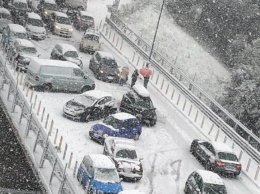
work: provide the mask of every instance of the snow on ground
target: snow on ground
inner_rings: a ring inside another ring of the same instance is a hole
[[[154,48],[174,64],[177,56],[176,66],[181,70],[189,77],[195,81],[199,86],[213,97],[217,95],[221,95],[225,86],[229,84],[230,80],[230,72],[219,62],[213,57],[195,40],[191,37],[182,29],[166,14],[166,8],[165,5],[160,22]],[[153,4],[154,0],[145,7],[138,10],[132,14],[126,14],[122,16],[123,21],[127,24],[129,28],[142,37],[145,41],[151,45],[154,35],[159,15],[159,11],[162,1]]]

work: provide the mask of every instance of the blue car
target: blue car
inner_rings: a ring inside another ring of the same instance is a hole
[[[101,123],[93,125],[90,130],[89,132],[89,136],[94,140],[99,142],[103,144],[106,137],[110,136],[117,137],[129,138],[130,139],[138,140],[140,135],[141,135],[142,129],[141,125],[138,119],[134,116],[130,114],[126,113],[116,113],[105,118]]]
[[[115,166],[114,162],[107,156],[99,154],[89,154],[83,158],[82,162],[80,165],[79,170],[78,168],[77,178],[80,184],[85,188],[87,192],[85,193],[90,194],[117,194],[121,191],[123,190],[119,177],[118,173]]]

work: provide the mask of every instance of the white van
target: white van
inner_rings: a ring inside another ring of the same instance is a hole
[[[31,87],[45,91],[50,92],[48,91],[56,90],[70,92],[75,92],[82,93],[89,90],[93,90],[95,87],[94,81],[75,64],[71,62],[67,61],[63,61],[44,59],[32,58],[28,67],[26,77],[25,79],[27,84]]]

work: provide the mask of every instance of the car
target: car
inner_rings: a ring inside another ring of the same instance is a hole
[[[0,7],[0,33],[2,33],[3,29],[7,27],[8,24],[12,24],[13,22],[12,23],[12,18],[11,14],[8,9]]]
[[[224,143],[211,141],[206,141],[196,139],[192,141],[190,148],[190,152],[200,161],[204,164],[207,170],[211,170],[215,172],[220,173],[232,174],[236,176],[240,174],[242,166],[238,159],[236,155],[230,147]]]
[[[38,40],[44,40],[46,37],[46,32],[45,25],[42,20],[40,16],[37,14],[33,12],[29,12],[31,13],[27,13],[25,19],[25,27],[28,33],[30,38]]]
[[[77,30],[87,30],[89,28],[95,28],[95,24],[94,19],[92,16],[90,16],[88,12],[84,11],[79,11],[77,15],[77,17],[73,22],[73,23]]]
[[[56,0],[41,0],[37,6],[37,10],[38,12],[41,16],[44,22],[48,22],[49,16],[52,13],[58,11],[58,7],[55,1]]]
[[[196,170],[190,174],[185,184],[184,193],[187,194],[212,194],[227,194],[227,191],[225,185],[223,181],[218,174],[215,173],[210,171],[204,170]]]
[[[142,130],[141,124],[140,123],[138,119],[134,116],[130,114],[126,113],[116,113],[105,118],[101,123],[97,124],[94,125],[90,128],[89,133],[90,138],[102,144],[104,143],[105,138],[109,137],[110,136],[127,138],[131,139],[138,140],[141,134]]]
[[[8,53],[9,58],[14,61],[15,66],[17,70],[19,69],[22,71],[26,72],[28,66],[32,57],[39,57],[40,55],[37,51],[37,50],[34,44],[29,40],[23,39],[17,39],[19,38],[15,39],[14,43],[11,47],[10,45],[10,50]]]
[[[125,190],[118,193],[119,194],[146,194],[144,192],[137,190]]]
[[[14,23],[21,24],[19,25],[24,25],[25,21],[25,18],[26,12],[31,11],[28,6],[27,1],[28,0],[12,0],[10,4],[10,11],[13,17],[14,21]]]
[[[149,126],[153,126],[156,124],[157,120],[156,108],[154,106],[150,97],[150,95],[147,89],[142,86],[143,85],[136,84],[127,93],[123,95],[120,105],[120,111],[122,112],[126,112],[136,116],[141,120],[141,122]]]
[[[104,149],[103,154],[111,157],[115,164],[120,177],[127,181],[137,181],[141,179],[143,175],[143,170],[142,165],[140,161],[141,160],[138,156],[137,149],[134,140],[130,139],[114,137],[107,137],[105,140],[104,145]]]
[[[79,167],[77,174],[77,179],[81,185],[82,185],[85,190],[85,193],[90,194],[117,194],[121,191],[123,190],[119,177],[119,176],[114,163],[109,157],[101,154],[91,154],[84,156],[84,157]]]
[[[52,50],[51,54],[50,59],[53,59],[65,61],[69,61],[74,63],[80,67],[81,68],[83,68],[83,63],[76,48],[69,44],[61,43],[57,44],[56,44]]]
[[[82,52],[88,52],[92,54],[96,51],[99,51],[101,48],[101,40],[100,33],[96,30],[92,28],[88,28],[84,34],[82,38],[80,43],[79,50]]]
[[[87,10],[87,6],[88,0],[56,0],[58,5],[61,6],[62,6],[76,10]]]
[[[72,37],[73,28],[71,22],[69,18],[65,13],[59,12],[54,12],[49,15],[49,17],[48,24],[50,29],[53,33],[54,34],[62,36],[69,38]]]
[[[94,91],[88,91],[78,95],[64,105],[63,111],[63,115],[74,120],[84,121],[86,122],[91,120],[95,120],[103,118],[111,114],[115,114],[117,110],[115,97],[113,99],[112,95],[106,92],[101,91],[97,90],[92,90]]]
[[[90,60],[89,67],[90,70],[92,70],[97,79],[108,82],[111,82],[118,83],[120,76],[119,66],[118,66],[116,61],[113,56],[109,53],[102,51],[96,51]]]

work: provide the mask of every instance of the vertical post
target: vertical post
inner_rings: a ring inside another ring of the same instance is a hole
[[[48,139],[49,141],[49,137],[47,136],[46,142],[45,142],[43,151],[40,161],[39,167],[42,168],[43,168],[44,163],[46,155],[47,150],[48,150],[49,143]]]
[[[208,133],[208,135],[210,135],[215,125],[213,124],[215,123],[213,123]]]
[[[38,117],[39,113],[41,106],[41,101],[40,101],[38,106],[37,115]]]
[[[61,179],[63,179],[60,186],[58,193],[59,194],[65,193],[63,191],[64,183],[65,185],[66,175],[67,163],[66,163],[64,171],[62,176],[63,178]]]
[[[186,97],[183,105],[182,111],[184,111],[186,106],[187,101]]]
[[[35,109],[36,104],[37,100],[37,95],[36,93],[35,98],[33,108]]]
[[[54,163],[53,167],[50,178],[49,182],[50,186],[52,184],[52,180],[54,175],[55,169],[57,163],[57,159],[56,157]]]
[[[112,31],[110,27],[109,36],[109,40],[111,37],[111,33]]]
[[[135,52],[133,53],[132,62],[134,62],[136,52],[135,54]]]
[[[115,38],[116,32],[115,34],[114,32],[113,41],[112,41],[114,44]]]
[[[136,66],[140,65],[139,64],[140,59],[140,55],[138,55],[137,64]]]
[[[56,130],[54,141],[54,146],[56,144],[58,133],[58,127]]]
[[[32,118],[32,104],[31,104],[29,116],[27,123],[25,132],[25,136],[28,137],[29,132]]]
[[[159,73],[156,80],[156,85],[157,85],[159,78]]]
[[[243,153],[243,151],[241,149],[238,160],[240,161],[242,157]]]
[[[119,40],[119,36],[117,36],[116,48],[118,46]]]
[[[48,113],[45,124],[45,128],[47,128],[49,118],[49,114]]]
[[[250,167],[251,162],[251,158],[249,158],[246,169],[247,173]]]
[[[48,135],[51,136],[52,131],[54,123],[52,119],[51,123],[50,128]]]
[[[73,172],[73,177],[75,177],[78,164],[78,160],[77,162],[76,160]]]
[[[63,160],[64,160],[66,156],[67,148],[68,147],[66,143],[65,146],[65,147],[63,155]]]
[[[70,168],[73,156],[73,152],[71,152],[68,165],[68,168]]]
[[[41,130],[38,130],[35,142],[33,148],[33,152],[35,152],[37,145],[39,137],[40,131]]]
[[[165,94],[167,95],[169,88],[169,83],[168,83]]]
[[[193,108],[192,103],[189,110],[188,116],[190,116],[192,109]]]
[[[164,85],[164,78],[161,85],[161,91]]]
[[[205,121],[205,117],[204,115],[201,123],[201,127],[202,129]]]
[[[123,44],[123,40],[122,38],[121,47],[120,45],[120,50],[122,50]]]
[[[32,90],[30,98],[30,101],[29,102],[31,103],[33,96],[33,94],[34,90]]]
[[[173,98],[175,93],[175,89],[173,88],[171,97],[171,101]]]
[[[178,105],[180,100],[181,94],[179,93],[177,101],[177,105]]]
[[[59,144],[58,150],[61,151],[61,147],[63,139],[63,137],[61,136]]]
[[[257,180],[260,168],[258,165],[256,172],[255,177],[254,175],[254,180]]]
[[[224,139],[223,143],[226,143],[227,141],[227,136],[225,136]]]
[[[21,113],[19,121],[19,124],[21,124],[22,119],[24,112],[25,101],[24,103],[23,101],[23,105],[21,109]]]
[[[24,74],[23,72],[22,74],[19,85],[22,85],[22,82]]]
[[[29,87],[27,87],[26,96],[27,97],[28,97],[29,91]]]
[[[218,139],[219,134],[220,130],[218,128],[217,133],[215,139],[216,142]]]
[[[197,110],[195,117],[194,123],[195,122],[197,121],[197,116],[198,118],[199,111]]]
[[[102,21],[101,19],[99,26],[99,29],[101,29]]]

